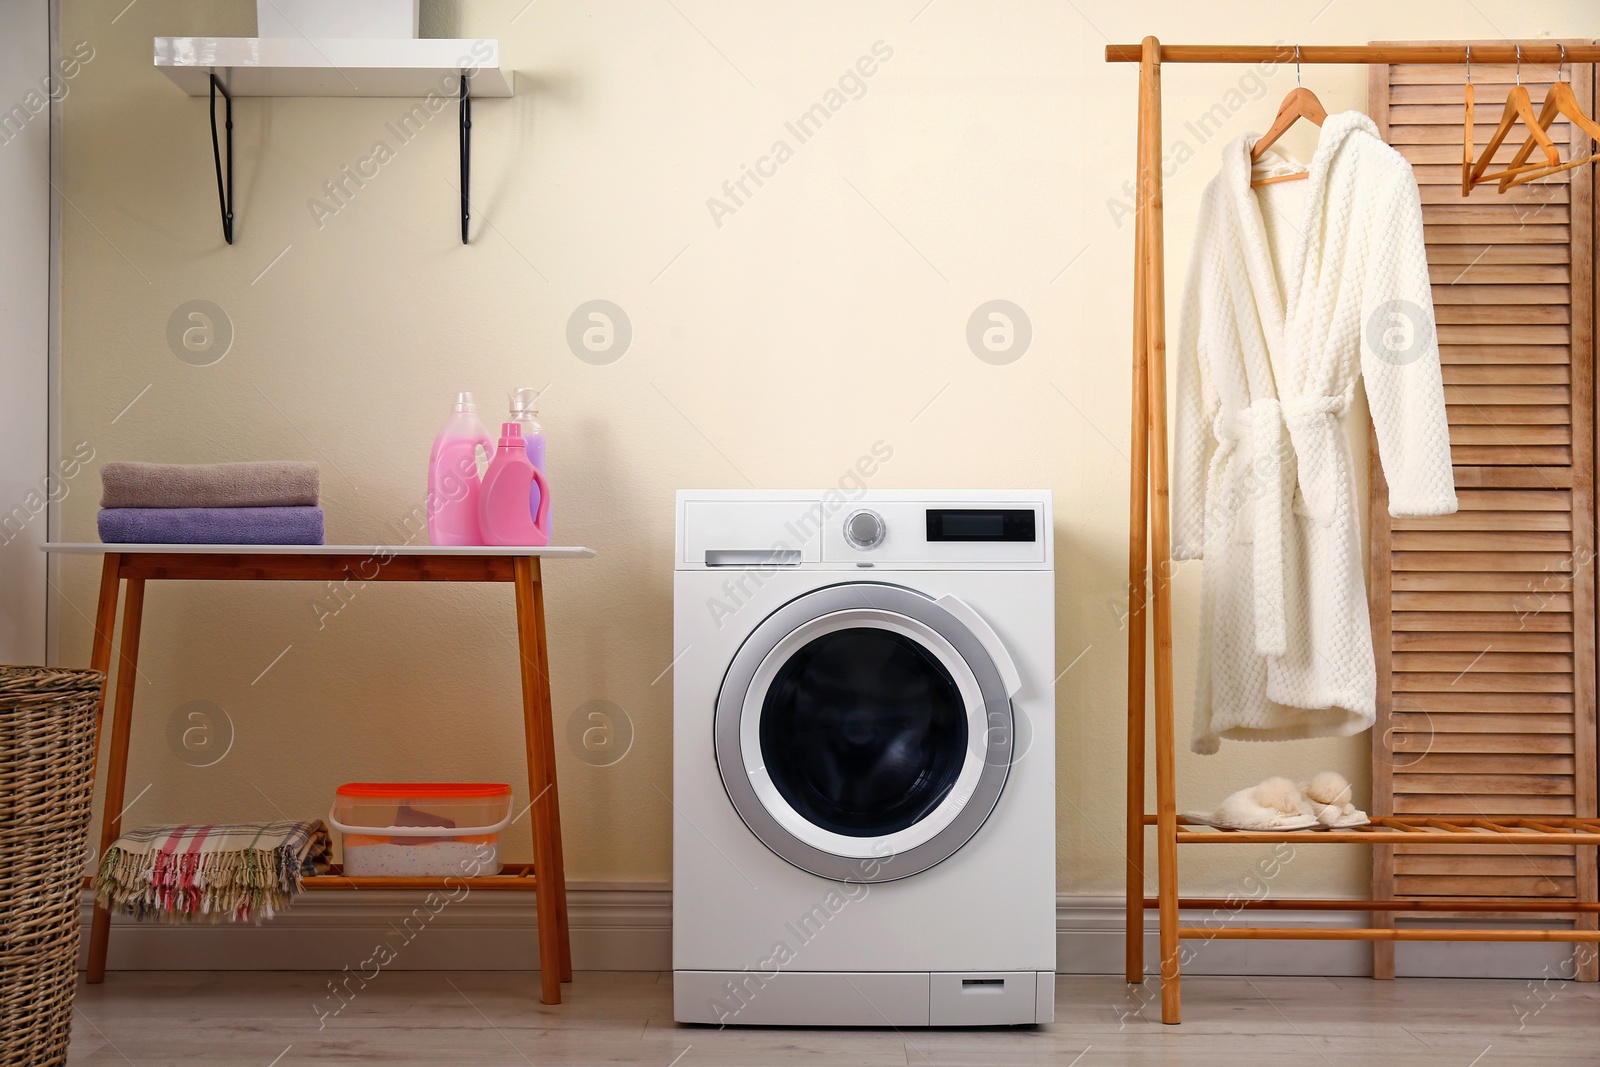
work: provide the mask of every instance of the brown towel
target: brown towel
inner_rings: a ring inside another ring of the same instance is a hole
[[[197,465],[158,464],[139,462],[107,462],[101,469],[103,508],[201,508],[317,506],[319,502],[319,467],[314,461],[266,461]]]

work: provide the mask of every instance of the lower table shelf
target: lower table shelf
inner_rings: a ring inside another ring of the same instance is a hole
[[[326,874],[303,878],[303,888],[309,890],[410,889],[462,888],[495,890],[534,891],[537,881],[532,864],[504,864],[501,874],[489,876],[345,876],[337,864]]]
[[[338,865],[333,865],[327,874],[306,877],[302,881],[302,888],[309,890],[406,889],[460,888],[530,891],[536,889],[537,881],[532,864],[504,864],[501,874],[492,876],[345,876]],[[92,878],[84,877],[81,886],[86,890],[92,889]]]

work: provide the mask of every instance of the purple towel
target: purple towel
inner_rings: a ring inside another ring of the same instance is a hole
[[[99,510],[98,529],[102,541],[108,543],[266,545],[320,545],[324,543],[324,513],[321,507],[298,506],[294,507],[186,508],[112,508]]]

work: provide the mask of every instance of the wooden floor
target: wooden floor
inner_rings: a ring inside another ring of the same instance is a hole
[[[382,971],[335,1016],[318,1016],[338,1003],[327,998],[329,974],[305,972],[113,972],[102,986],[79,986],[69,1064],[150,1067],[165,1064],[267,1067],[338,1063],[461,1065],[641,1064],[656,1067],[789,1064],[936,1065],[1208,1065],[1240,1067],[1271,1062],[1306,1067],[1496,1067],[1500,1065],[1593,1065],[1600,1061],[1600,985],[1503,981],[1408,979],[1384,983],[1358,978],[1185,978],[1186,1024],[1162,1027],[1157,1002],[1137,994],[1116,977],[1059,978],[1055,1024],[1036,1028],[967,1031],[731,1030],[676,1025],[671,1018],[671,975],[643,972],[580,972],[560,1007],[540,1006],[536,973]]]

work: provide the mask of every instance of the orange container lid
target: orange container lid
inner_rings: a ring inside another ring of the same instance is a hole
[[[361,782],[342,784],[336,791],[338,796],[358,798],[392,798],[467,799],[498,797],[510,795],[512,789],[508,784],[490,783],[378,783]]]

